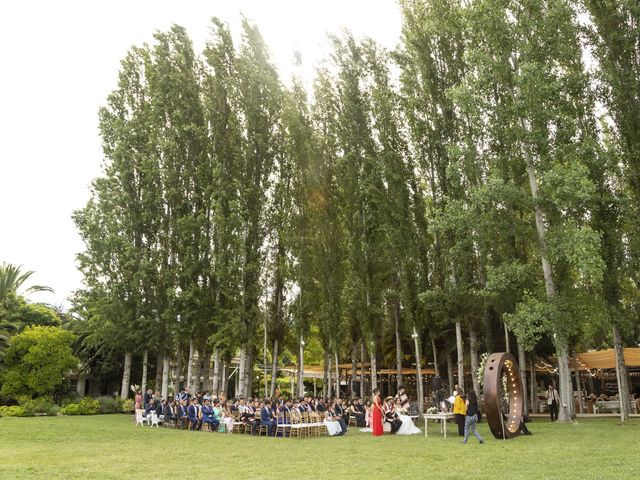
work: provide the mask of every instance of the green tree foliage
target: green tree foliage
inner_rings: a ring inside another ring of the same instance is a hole
[[[639,212],[637,124],[637,7],[631,2],[581,1],[590,16],[586,29],[580,26],[576,3],[566,0],[473,1],[402,0],[403,31],[399,50],[389,53],[369,39],[358,39],[348,32],[329,38],[331,54],[318,70],[310,93],[296,77],[283,86],[258,29],[245,20],[237,47],[227,26],[216,18],[203,55],[198,56],[182,26],[155,34],[153,44],[132,48],[122,63],[118,85],[99,114],[105,157],[104,175],[93,182],[91,201],[73,216],[87,247],[79,258],[88,289],[78,295],[77,345],[95,369],[100,358],[112,366],[117,355],[147,352],[183,356],[196,350],[205,360],[212,350],[218,364],[240,357],[240,393],[250,394],[254,361],[304,360],[305,350],[324,353],[325,393],[332,393],[330,364],[360,357],[378,367],[425,366],[421,352],[432,345],[434,366],[438,371],[445,357],[457,350],[459,377],[468,361],[475,370],[478,352],[507,349],[514,334],[521,354],[557,355],[566,417],[572,416],[569,350],[634,341],[638,329]],[[595,77],[583,65],[585,39],[594,51]],[[30,314],[38,324],[44,312],[34,306]],[[612,324],[611,337],[601,333]]]
[[[28,327],[21,333],[13,337],[4,359],[7,368],[2,375],[3,383],[0,393],[4,396],[16,398],[20,396],[35,396],[52,395],[62,385],[65,373],[78,366],[79,359],[74,356],[71,345],[75,338],[73,334],[58,327],[46,326]]]

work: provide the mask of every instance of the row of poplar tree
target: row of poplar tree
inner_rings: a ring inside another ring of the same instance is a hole
[[[245,21],[239,46],[224,23],[214,18],[211,36],[202,55],[196,54],[183,27],[155,34],[153,44],[132,48],[122,63],[117,86],[99,115],[105,158],[103,176],[92,182],[90,202],[73,216],[87,247],[78,259],[88,287],[75,298],[88,320],[85,347],[124,354],[123,395],[127,395],[133,352],[144,352],[143,386],[147,376],[148,352],[158,353],[163,395],[167,395],[170,359],[186,363],[188,384],[195,374],[194,355],[213,360],[213,390],[226,383],[229,361],[239,355],[239,392],[250,395],[254,363],[270,361],[275,372],[285,350],[304,366],[305,341],[316,335],[324,352],[326,395],[338,388],[335,368],[342,359],[370,361],[374,388],[380,363],[418,367],[418,399],[422,400],[423,351],[432,350],[435,369],[450,350],[457,353],[458,378],[464,378],[465,363],[476,372],[479,352],[505,346],[495,338],[500,325],[516,339],[522,370],[527,354],[547,344],[557,357],[562,419],[574,416],[570,350],[615,344],[620,391],[629,395],[621,345],[638,340],[640,165],[640,8],[635,0],[402,0],[403,29],[399,47],[391,52],[346,33],[329,37],[331,53],[319,68],[309,93],[297,77],[283,85],[256,27]],[[298,394],[304,389],[299,368]],[[475,374],[472,389],[481,390]]]

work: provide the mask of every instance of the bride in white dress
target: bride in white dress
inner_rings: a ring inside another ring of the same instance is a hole
[[[422,433],[420,429],[414,425],[413,421],[410,416],[406,415],[407,410],[403,408],[400,404],[400,400],[396,400],[395,411],[397,418],[401,420],[402,424],[399,429],[396,433],[396,435],[410,435]]]
[[[324,423],[327,429],[329,437],[340,434],[342,430],[340,423],[335,419],[336,416],[333,404],[330,409],[326,412],[326,417]]]

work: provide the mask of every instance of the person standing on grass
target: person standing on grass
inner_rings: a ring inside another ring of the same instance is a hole
[[[477,422],[481,416],[475,391],[471,390],[468,395],[466,402],[466,412],[464,430],[464,438],[462,443],[466,444],[471,431],[476,437],[481,445],[485,442],[477,430],[476,427]]]
[[[465,422],[466,410],[466,405],[464,393],[462,389],[459,386],[456,390],[456,394],[454,400],[453,407],[453,411],[458,428],[458,432],[459,436],[464,437]]]
[[[550,384],[546,393],[547,404],[549,408],[551,422],[555,422],[558,418],[559,402],[559,395],[553,384]]]
[[[383,421],[384,415],[382,401],[380,397],[380,389],[375,389],[373,393],[373,399],[371,409],[371,427],[373,436],[383,436]]]

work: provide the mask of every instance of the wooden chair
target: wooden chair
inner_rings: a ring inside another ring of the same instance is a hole
[[[356,417],[352,412],[349,416],[349,420],[348,425],[349,426],[357,427],[357,421]]]
[[[296,437],[297,438],[302,438],[303,430],[301,413],[293,411],[290,416],[289,437],[292,438]]]
[[[239,413],[235,414],[234,415],[234,420],[232,433],[242,433],[244,428],[244,423],[241,421]]]

